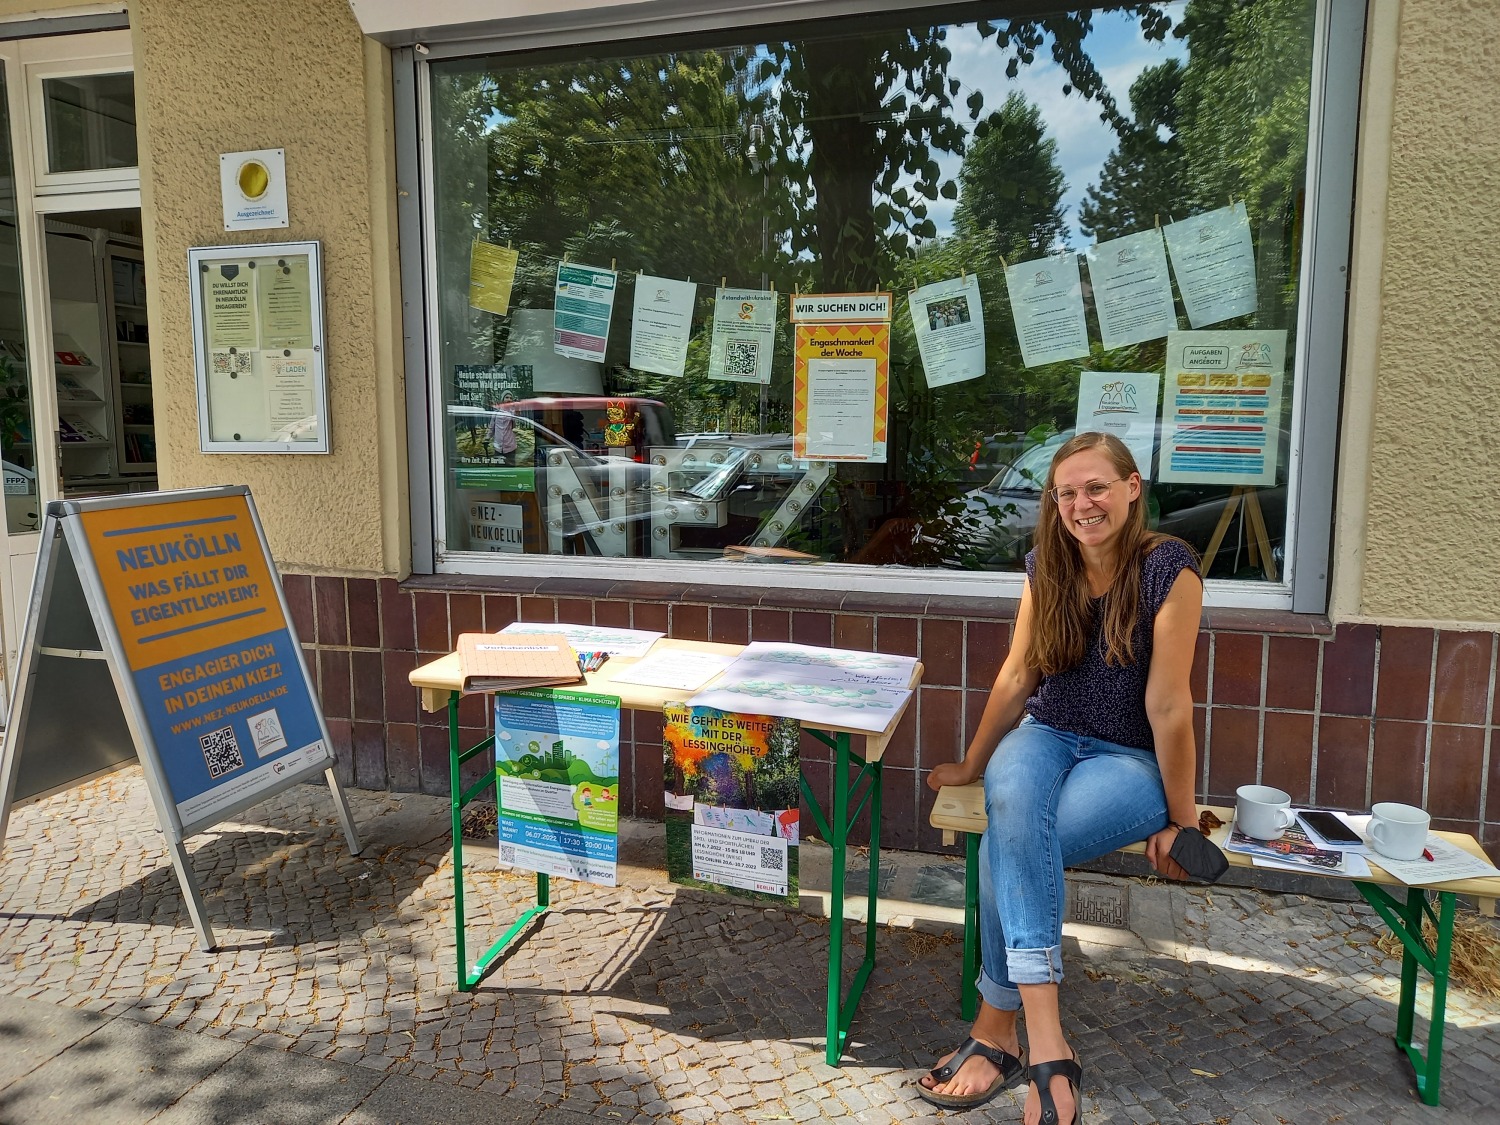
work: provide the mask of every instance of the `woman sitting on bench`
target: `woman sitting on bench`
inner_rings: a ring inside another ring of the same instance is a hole
[[[1190,676],[1200,621],[1203,588],[1194,553],[1185,542],[1146,530],[1141,478],[1128,447],[1110,434],[1079,433],[1059,449],[1050,466],[1011,645],[964,759],[933,768],[928,786],[967,785],[983,776],[988,827],[980,849],[981,1006],[969,1039],[920,1081],[920,1096],[947,1109],[979,1106],[1028,1074],[1027,1052],[1019,1043],[1017,1017],[1024,1008],[1030,1060],[1026,1125],[1077,1123],[1081,1068],[1062,1030],[1058,1000],[1065,869],[1144,839],[1152,866],[1175,879],[1186,875],[1168,855],[1180,825],[1196,825],[1196,756]]]

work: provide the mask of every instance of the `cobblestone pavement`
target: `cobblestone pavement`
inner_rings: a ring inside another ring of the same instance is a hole
[[[128,770],[16,812],[0,863],[0,994],[63,1005],[583,1112],[617,1122],[934,1121],[944,1117],[910,1089],[918,1068],[964,1038],[956,994],[961,948],[956,929],[879,927],[879,957],[841,1069],[821,1061],[827,921],[805,913],[759,909],[671,886],[662,872],[662,849],[653,826],[635,826],[616,890],[556,881],[553,912],[474,994],[455,990],[446,802],[431,797],[351,793],[366,851],[349,856],[325,789],[301,786],[188,843],[222,949],[199,952],[138,771]],[[1085,1069],[1087,1121],[1307,1125],[1317,1122],[1500,1121],[1500,1004],[1451,990],[1442,1110],[1417,1102],[1409,1069],[1392,1044],[1397,966],[1370,948],[1379,923],[1367,907],[1236,889],[1201,890],[1128,879],[1132,931],[1070,926],[1063,1006]],[[466,876],[471,949],[484,947],[526,907],[531,878],[480,870]],[[1019,1121],[1021,1090],[962,1117],[965,1121]],[[857,959],[864,927],[850,924],[843,940]],[[946,863],[934,857],[905,857],[930,875]]]

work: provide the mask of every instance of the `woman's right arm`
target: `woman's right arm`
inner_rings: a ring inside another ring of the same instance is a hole
[[[937,765],[928,775],[927,784],[935,791],[946,785],[964,785],[978,780],[1002,738],[1020,719],[1026,702],[1041,679],[1039,670],[1026,666],[1025,655],[1028,647],[1032,613],[1031,590],[1028,579],[1025,583],[1008,653],[991,689],[979,724],[962,761]]]

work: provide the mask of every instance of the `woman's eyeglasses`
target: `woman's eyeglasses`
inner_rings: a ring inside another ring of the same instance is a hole
[[[1093,481],[1086,484],[1080,489],[1068,487],[1051,489],[1049,494],[1059,506],[1070,506],[1076,501],[1080,493],[1087,496],[1090,501],[1098,502],[1109,494],[1113,484],[1125,478],[1116,478],[1108,482]]]

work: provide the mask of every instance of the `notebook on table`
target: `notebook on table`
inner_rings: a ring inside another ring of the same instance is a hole
[[[457,648],[464,692],[500,692],[577,683],[583,680],[576,654],[565,637],[557,634],[535,633],[464,633],[459,636]]]

